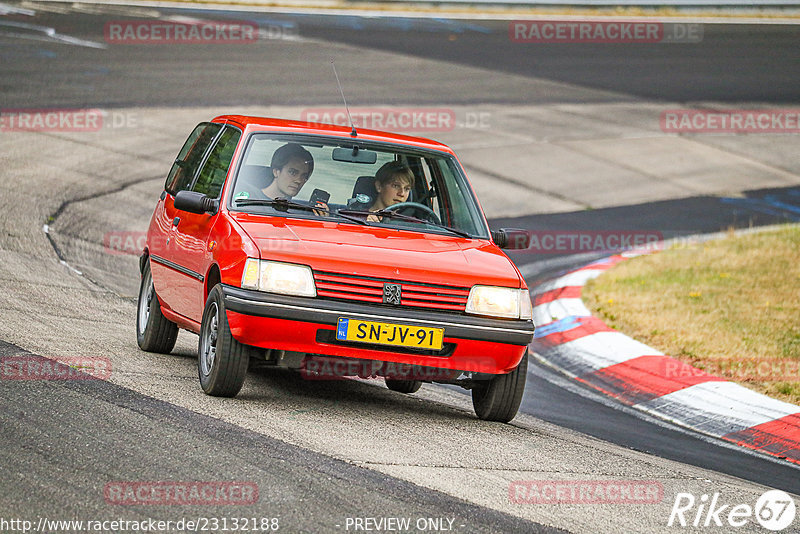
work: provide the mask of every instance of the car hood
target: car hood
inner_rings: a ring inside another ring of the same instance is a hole
[[[309,219],[256,216],[237,212],[233,217],[259,248],[262,258],[308,265],[314,270],[406,281],[434,283],[464,287],[480,284],[522,288],[522,279],[513,263],[500,249],[489,240],[469,239],[453,236],[409,231]]]

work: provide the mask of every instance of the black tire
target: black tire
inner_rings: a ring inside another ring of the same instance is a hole
[[[178,333],[178,328],[176,324],[170,321],[163,316],[158,298],[156,294],[150,269],[149,261],[147,261],[143,269],[137,306],[137,317],[136,326],[138,346],[144,351],[167,354],[174,348]]]
[[[253,347],[238,342],[231,334],[227,319],[221,287],[217,284],[209,293],[203,314],[198,349],[198,373],[202,389],[207,395],[223,397],[235,397],[243,386],[251,357],[257,356],[260,351]]]
[[[478,385],[472,389],[472,396],[473,406],[478,417],[483,420],[507,423],[515,417],[519,408],[524,392],[527,374],[528,353],[526,352],[517,368],[508,374],[498,376],[490,380],[485,384]]]
[[[422,384],[422,381],[384,378],[385,383],[389,390],[408,394],[417,392],[420,388]]]

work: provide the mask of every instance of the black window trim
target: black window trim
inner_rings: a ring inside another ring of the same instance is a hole
[[[207,152],[209,147],[214,145],[214,143],[219,133],[223,128],[220,129],[206,148],[202,156],[201,161],[194,173],[187,189],[181,189],[173,192],[166,188],[166,182],[164,191],[168,194],[174,197],[179,191],[186,190],[191,190],[194,184],[200,168],[202,168],[205,161]],[[212,125],[219,124],[212,121],[202,121],[195,126],[192,131],[193,133],[198,127],[203,126],[205,128]],[[178,158],[177,156],[173,162],[173,165],[177,164]],[[188,137],[182,146],[181,144],[181,151],[188,140]]]
[[[201,172],[208,160],[212,151],[213,151],[226,128],[233,128],[239,131],[241,136],[243,132],[242,129],[232,124],[226,123],[221,123],[221,127],[215,136],[209,144],[208,147],[204,153],[202,159],[195,172],[188,190],[193,191],[199,178]],[[227,174],[224,183],[215,199],[220,199],[224,188],[225,181],[227,181]],[[228,168],[228,172],[229,174],[233,162],[231,161]],[[220,124],[212,122],[208,124]]]

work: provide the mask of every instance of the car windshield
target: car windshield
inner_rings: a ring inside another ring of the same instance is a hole
[[[488,229],[474,196],[455,158],[445,153],[363,141],[254,133],[247,140],[228,202],[229,209],[273,216],[305,218],[330,218],[342,223],[392,227],[406,230],[439,233],[484,239],[488,239]]]

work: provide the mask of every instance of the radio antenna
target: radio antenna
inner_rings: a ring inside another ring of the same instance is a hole
[[[351,128],[351,137],[357,137],[357,131],[353,123],[349,110],[338,75],[335,65],[334,58],[331,58],[331,63],[336,79],[338,87],[344,103],[345,108]]]

